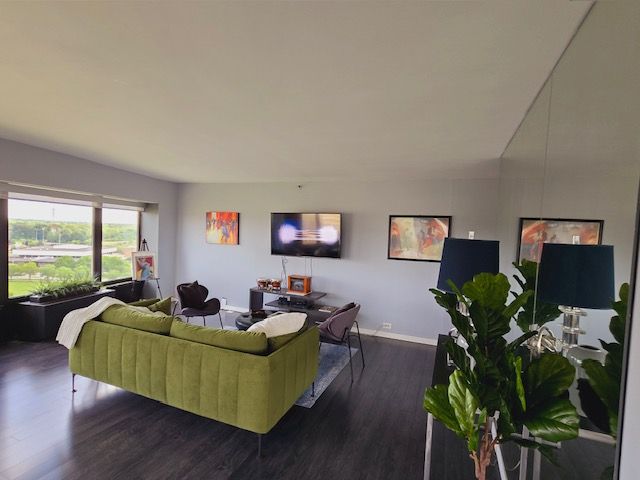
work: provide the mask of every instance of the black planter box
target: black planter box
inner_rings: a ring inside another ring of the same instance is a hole
[[[17,335],[20,340],[33,341],[38,341],[54,339],[65,315],[70,311],[88,306],[100,298],[108,296],[115,297],[115,291],[110,289],[106,289],[97,292],[79,296],[46,302],[34,302],[30,301],[20,302],[18,310],[19,316],[16,323],[16,327]]]
[[[86,292],[73,294],[60,298],[50,294],[44,295],[31,295],[28,300],[33,303],[49,303],[60,300],[60,301],[65,300],[86,296],[99,291],[100,287],[91,287],[91,290]]]

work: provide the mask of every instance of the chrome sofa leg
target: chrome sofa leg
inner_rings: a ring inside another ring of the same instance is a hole
[[[262,434],[257,434],[258,436],[258,457],[261,458],[262,456]]]
[[[72,373],[72,394],[76,392],[77,390],[75,388],[75,378],[76,374],[74,373]]]
[[[312,388],[311,397],[315,397],[315,382],[316,381],[312,382]]]

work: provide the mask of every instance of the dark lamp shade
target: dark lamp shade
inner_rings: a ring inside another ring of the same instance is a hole
[[[459,288],[479,273],[488,273],[497,274],[499,269],[499,242],[491,240],[474,240],[450,238],[445,238],[437,286],[438,289],[448,292],[452,292],[447,280],[450,280]]]
[[[539,269],[538,288],[538,297],[541,301],[559,305],[596,309],[609,309],[614,298],[614,277],[613,246],[605,245],[573,245],[544,243]]]

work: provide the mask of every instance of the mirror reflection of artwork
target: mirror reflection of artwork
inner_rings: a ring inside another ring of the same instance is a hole
[[[439,262],[442,256],[444,241],[449,235],[451,220],[450,216],[439,217],[429,216],[401,216],[390,216],[389,225],[388,258],[402,260],[432,261]]]
[[[539,263],[544,242],[545,243],[577,244],[586,245],[601,245],[602,238],[603,220],[542,219],[530,218],[520,218],[520,229],[518,255],[520,261],[525,259]]]
[[[239,245],[239,212],[206,212],[206,242],[212,244]]]
[[[157,266],[155,253],[151,253],[148,251],[140,251],[132,253],[132,279],[138,281],[148,280],[158,278]]]

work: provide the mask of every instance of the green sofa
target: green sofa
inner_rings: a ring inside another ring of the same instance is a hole
[[[125,308],[110,307],[100,318],[86,323],[75,345],[69,352],[70,369],[72,373],[110,384],[178,408],[259,434],[269,432],[315,379],[318,367],[319,335],[315,326],[302,331],[275,351],[268,346],[266,337],[257,339],[265,345],[264,354],[241,352],[244,332],[203,330],[200,337],[196,328],[171,317],[159,318],[152,327],[153,320],[131,321]],[[218,343],[231,347],[223,348],[182,338],[200,338],[209,343],[219,337]],[[256,339],[254,334],[249,340],[249,351],[255,350]]]

